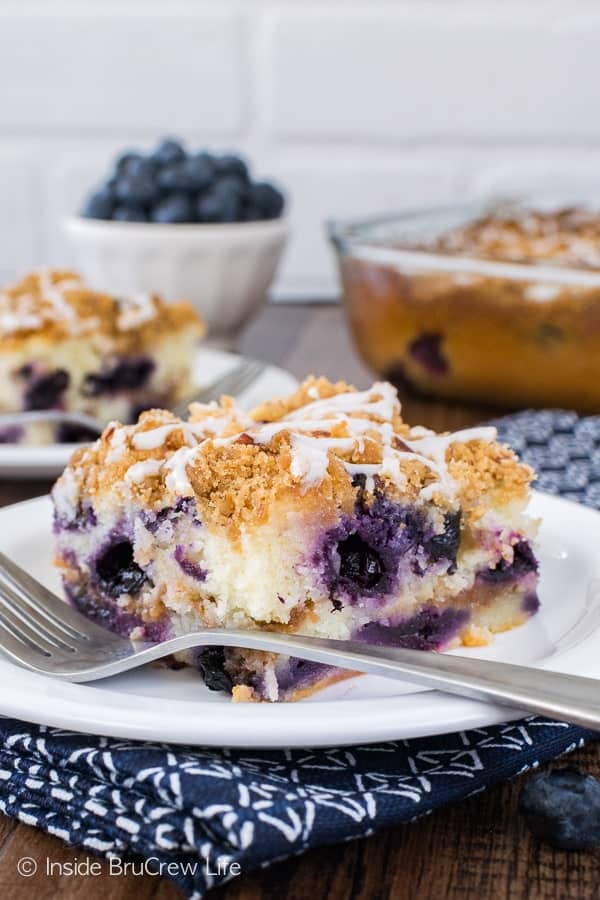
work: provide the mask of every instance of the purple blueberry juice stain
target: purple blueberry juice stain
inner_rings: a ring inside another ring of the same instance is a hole
[[[366,502],[362,483],[358,479],[355,483],[358,492],[354,515],[347,517],[324,535],[311,561],[320,572],[335,610],[341,608],[345,597],[353,602],[360,598],[382,598],[396,588],[403,569],[423,576],[431,564],[447,560],[446,572],[454,571],[460,538],[460,512],[447,514],[442,534],[435,534],[425,515],[413,506],[397,504],[376,492],[373,502]]]
[[[292,657],[277,666],[277,680],[280,693],[284,695],[314,683],[327,676],[341,670],[328,665]],[[264,685],[256,684],[258,690],[263,696],[267,693]]]
[[[440,609],[433,606],[425,606],[415,615],[396,621],[370,623],[357,630],[352,637],[356,640],[378,645],[430,651],[440,649],[448,645],[468,623],[470,616],[468,609],[450,608]]]
[[[478,579],[489,584],[502,584],[514,581],[538,570],[538,563],[530,543],[523,539],[513,546],[513,560],[510,564],[502,558],[494,568],[480,570],[477,574]]]
[[[101,626],[124,637],[129,637],[133,630],[137,628],[143,629],[143,639],[152,643],[159,642],[169,639],[172,635],[171,625],[167,618],[151,622],[145,622],[138,616],[120,608],[117,604],[115,599],[101,595],[84,584],[78,588],[65,583],[65,592],[69,603],[92,621]]]
[[[190,496],[182,497],[177,499],[176,503],[172,506],[166,507],[157,513],[143,511],[140,517],[145,528],[153,534],[157,532],[162,525],[166,522],[173,522],[182,516],[189,517],[194,525],[201,525],[201,522],[197,515],[197,510],[194,498]]]
[[[188,576],[196,580],[201,582],[205,580],[207,574],[200,564],[190,559],[186,556],[186,550],[184,546],[178,543],[173,554],[174,558],[183,572]]]
[[[442,335],[435,333],[429,333],[427,332],[422,334],[408,345],[408,353],[413,360],[418,363],[429,372],[436,375],[442,375],[447,373],[449,369],[448,363],[442,352]]]
[[[83,504],[79,504],[73,512],[72,516],[59,515],[55,509],[54,513],[53,530],[56,535],[62,531],[76,532],[86,532],[91,530],[96,526],[97,522],[96,516],[92,506],[85,501]]]

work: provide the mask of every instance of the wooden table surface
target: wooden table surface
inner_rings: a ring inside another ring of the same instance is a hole
[[[319,900],[442,900],[486,900],[490,898],[543,898],[583,900],[600,896],[600,853],[557,852],[532,840],[517,811],[519,779],[409,825],[390,829],[364,840],[312,851],[300,857],[242,877],[209,895],[216,900],[261,900],[272,897]],[[170,882],[151,877],[77,876],[43,874],[46,859],[62,864],[85,859],[86,854],[32,828],[0,816],[0,897],[9,900],[45,900],[59,896],[63,900],[175,900],[182,895]],[[372,379],[355,354],[339,306],[294,304],[267,307],[251,326],[241,343],[243,352],[283,365],[299,377],[309,373],[325,374],[332,379],[342,378],[364,388]],[[405,420],[439,429],[455,429],[484,419],[492,411],[403,398]],[[0,506],[48,492],[48,482],[5,482],[0,485]],[[569,756],[569,764],[576,764],[600,777],[600,753],[594,744]],[[35,858],[41,871],[31,879],[19,876],[16,862],[23,856]]]

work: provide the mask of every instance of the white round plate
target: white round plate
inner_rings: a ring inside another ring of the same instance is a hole
[[[24,446],[17,444],[0,444],[0,478],[27,479],[54,478],[62,472],[75,448],[73,444],[32,445]],[[280,368],[270,365],[247,391],[243,392],[238,399],[241,407],[250,408],[266,400],[281,397],[294,391],[299,383],[291,374]],[[193,381],[199,388],[209,385],[237,365],[240,361],[240,357],[233,354],[205,347],[198,350],[194,364]]]
[[[174,671],[155,665],[88,685],[72,685],[37,675],[0,658],[0,714],[84,732],[119,737],[198,745],[272,748],[345,745],[424,736],[488,725],[517,717],[518,712],[385,679],[365,675],[328,688],[301,703],[232,704],[226,696],[208,691],[194,669]],[[537,493],[532,502],[532,514],[542,517],[540,544],[542,609],[526,625],[496,637],[492,647],[460,652],[600,678],[600,514],[583,506]],[[51,504],[47,497],[0,509],[0,548],[52,589],[60,592],[59,579],[52,567]]]

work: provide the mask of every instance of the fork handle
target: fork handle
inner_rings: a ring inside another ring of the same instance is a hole
[[[199,646],[220,645],[277,652],[337,667],[411,682],[449,693],[508,706],[516,710],[542,714],[591,729],[600,729],[600,680],[505,663],[431,652],[376,646],[362,643],[275,633],[219,630],[208,630],[172,639],[156,646],[146,645],[140,654],[148,661],[172,652]]]

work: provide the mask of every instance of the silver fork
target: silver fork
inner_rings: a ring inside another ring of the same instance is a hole
[[[199,390],[172,409],[175,415],[182,418],[186,417],[189,404],[193,402],[206,403],[219,399],[222,395],[239,396],[257,380],[267,368],[267,364],[255,359],[242,359],[239,364],[206,387]]]
[[[243,359],[236,367],[184,400],[173,409],[174,414],[185,419],[188,406],[191,402],[208,402],[219,399],[223,394],[238,396],[255,382],[266,369],[267,365],[257,360]],[[43,422],[81,427],[99,435],[106,426],[87,414],[57,410],[39,410],[0,414],[0,430],[16,427],[24,427],[34,423]]]
[[[115,675],[185,649],[213,645],[255,649],[281,653],[336,667],[414,682],[423,686],[480,700],[492,701],[518,710],[539,713],[593,729],[600,729],[600,680],[569,675],[522,666],[450,655],[269,632],[213,629],[201,630],[155,644],[135,644],[94,624],[39,583],[0,552],[0,648],[14,661],[38,673],[73,682],[87,682]]]

